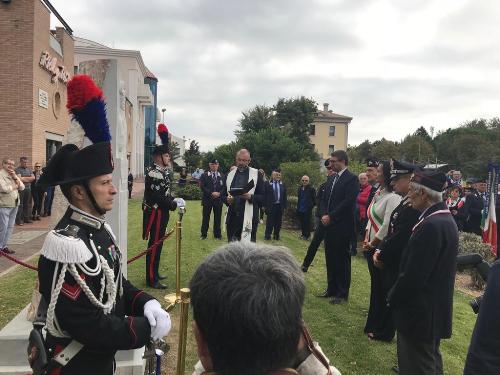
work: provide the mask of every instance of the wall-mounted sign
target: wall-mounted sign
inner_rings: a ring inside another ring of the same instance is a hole
[[[41,89],[39,89],[38,92],[38,104],[39,106],[47,109],[48,107],[48,100],[49,102],[48,94],[47,92]]]
[[[57,57],[52,57],[47,51],[43,51],[40,58],[39,65],[48,72],[52,74],[52,80],[53,84],[57,80],[58,80],[66,84],[70,80],[70,76],[66,69],[63,65],[58,65]]]

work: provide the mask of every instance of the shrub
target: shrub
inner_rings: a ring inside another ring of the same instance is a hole
[[[459,247],[458,252],[460,255],[476,253],[480,254],[487,262],[493,262],[495,259],[494,255],[491,251],[491,246],[488,244],[482,242],[482,238],[475,234],[471,233],[467,233],[461,232],[459,235]],[[470,273],[472,280],[472,286],[478,289],[483,289],[485,285],[484,281],[479,274],[476,269],[472,269],[465,272]]]
[[[282,163],[280,166],[282,174],[282,179],[287,189],[288,196],[296,196],[298,187],[300,186],[301,177],[305,175],[309,176],[311,186],[318,188],[320,184],[326,180],[326,174],[322,174],[320,170],[320,162],[308,162],[292,162]]]
[[[181,187],[176,183],[172,184],[172,189],[174,196],[185,199],[186,200],[201,200],[202,196],[202,192],[198,185],[196,184],[187,184]]]
[[[289,228],[297,228],[298,226],[298,219],[296,211],[297,207],[298,199],[298,197],[294,195],[291,195],[287,197],[287,206],[284,212],[284,220]]]

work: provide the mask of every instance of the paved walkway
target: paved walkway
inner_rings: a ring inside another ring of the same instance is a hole
[[[12,236],[7,246],[16,252],[13,256],[25,262],[37,256],[42,246],[46,236],[49,230],[53,229],[66,210],[68,204],[58,187],[55,194],[51,216],[42,218],[40,221],[35,221],[31,224],[27,224],[20,226],[16,225]],[[10,272],[19,266],[6,258],[0,257],[0,277]],[[134,181],[132,195],[133,199],[143,196],[144,186],[144,179],[138,179]]]

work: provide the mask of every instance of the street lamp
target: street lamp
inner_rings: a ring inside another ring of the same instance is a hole
[[[164,123],[164,114],[166,110],[166,108],[162,108],[161,112],[162,110],[162,123]]]

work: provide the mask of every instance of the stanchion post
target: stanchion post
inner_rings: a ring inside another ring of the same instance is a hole
[[[190,288],[183,288],[180,290],[181,296],[181,308],[180,325],[179,334],[178,351],[176,371],[176,375],[184,375],[185,369],[186,348],[187,336],[188,315],[190,302]]]

